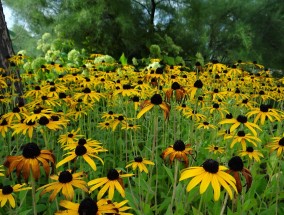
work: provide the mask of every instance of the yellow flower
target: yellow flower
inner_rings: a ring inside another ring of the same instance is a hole
[[[81,130],[80,129],[79,127],[75,132],[75,130],[71,130],[73,131],[66,133],[68,134],[63,134],[59,136],[58,142],[64,146],[64,145],[68,145],[70,144],[78,141],[78,138],[82,137],[85,135],[81,135],[77,133]]]
[[[197,126],[198,124],[197,129],[201,129],[201,128],[209,130],[210,129],[216,129],[216,126],[213,125],[208,122],[204,121],[205,122],[198,123]]]
[[[51,179],[57,181],[45,185],[37,189],[38,190],[39,190],[43,189],[40,194],[40,195],[44,195],[45,193],[53,191],[49,198],[50,201],[54,200],[57,194],[61,191],[65,198],[69,200],[73,200],[74,196],[74,191],[73,187],[79,188],[80,189],[86,192],[88,192],[88,190],[86,186],[88,184],[83,180],[83,172],[73,173],[73,175],[70,171],[66,170],[68,171],[63,171],[58,175],[54,175],[50,176]]]
[[[23,187],[27,184],[23,183],[25,184],[17,184],[13,186],[13,187],[9,185],[3,186],[0,190],[0,199],[1,207],[4,207],[5,203],[6,204],[8,200],[12,208],[15,208],[16,204],[13,194],[15,192],[23,191],[24,190],[28,190],[32,188],[30,187]]]
[[[145,113],[149,111],[156,105],[160,107],[164,112],[164,118],[168,120],[170,109],[169,105],[167,103],[163,102],[162,98],[160,94],[154,94],[151,98],[150,100],[146,100],[142,105],[142,110],[138,113],[137,117],[138,119],[142,117]]]
[[[234,145],[239,142],[239,144],[240,142],[244,151],[246,148],[246,141],[253,144],[255,146],[257,146],[256,142],[260,142],[262,141],[258,138],[248,133],[247,134],[243,131],[239,131],[238,130],[237,135],[233,134],[228,135],[223,139],[229,139],[233,138],[233,140],[230,146],[230,148],[233,148]]]
[[[235,130],[242,124],[248,128],[254,135],[255,136],[257,136],[257,132],[256,132],[255,128],[259,130],[261,130],[261,129],[257,124],[249,122],[248,121],[247,117],[242,115],[239,115],[236,119],[232,118],[233,119],[225,119],[218,123],[221,124],[233,124],[230,129],[231,133],[232,132]]]
[[[62,211],[58,211],[54,214],[57,215],[66,214],[75,215],[81,215],[90,214],[95,215],[112,214],[116,214],[118,210],[119,209],[116,209],[115,205],[111,203],[109,203],[109,201],[105,199],[101,199],[97,201],[94,200],[89,197],[86,197],[86,198],[82,200],[80,204],[79,203],[75,203],[67,200],[61,200],[60,202],[60,206],[61,206],[67,209],[67,210]]]
[[[108,172],[107,177],[99,178],[92,180],[88,182],[88,186],[90,186],[90,191],[88,192],[92,192],[98,188],[102,186],[103,186],[101,190],[100,190],[98,194],[97,199],[101,199],[102,197],[108,189],[108,197],[111,201],[113,198],[115,189],[120,193],[122,197],[125,197],[125,193],[123,183],[122,178],[129,177],[133,176],[135,174],[121,174],[115,169],[110,169]]]
[[[179,181],[181,181],[190,178],[194,177],[193,178],[188,184],[186,189],[188,193],[190,191],[198,184],[201,183],[200,188],[200,194],[203,194],[207,189],[210,183],[214,191],[214,200],[216,201],[219,199],[220,195],[220,187],[223,186],[229,195],[231,199],[233,198],[233,194],[232,189],[236,191],[237,192],[236,184],[236,180],[230,175],[227,173],[223,171],[228,169],[224,166],[219,166],[219,164],[216,160],[208,159],[203,163],[202,167],[190,167],[183,170],[182,171]]]
[[[25,122],[22,118],[21,123],[14,123],[11,127],[14,131],[13,130],[12,136],[14,136],[16,134],[22,133],[24,135],[28,134],[28,137],[31,139],[33,135],[34,130],[38,125],[39,124],[34,121],[29,121]]]
[[[190,144],[185,145],[185,144],[182,140],[179,140],[175,141],[174,145],[169,146],[169,147],[162,152],[161,156],[163,160],[166,160],[169,155],[169,160],[171,165],[174,159],[178,159],[179,161],[184,162],[185,166],[187,167],[189,163],[188,156],[189,155],[192,153],[192,149],[190,146]]]
[[[149,165],[155,165],[152,161],[144,159],[141,157],[135,157],[133,161],[129,161],[131,162],[125,167],[127,168],[131,166],[132,166],[132,169],[134,170],[138,169],[136,168],[138,167],[140,171],[141,172],[145,171],[143,172],[148,173],[148,168],[147,170],[146,164]]]
[[[243,157],[243,156],[247,156],[251,159],[253,159],[257,161],[258,162],[260,162],[260,157],[264,157],[262,153],[257,150],[254,150],[252,146],[251,148],[250,146],[245,149],[247,150],[244,150],[239,153],[239,155]]]
[[[103,149],[91,148],[91,147],[78,144],[71,152],[66,153],[67,157],[64,158],[64,159],[57,163],[56,168],[57,168],[70,161],[74,160],[79,157],[82,157],[90,166],[95,172],[97,168],[95,163],[93,159],[91,158],[95,158],[101,161],[102,164],[104,164],[103,160],[95,154],[102,151],[103,152],[107,150]]]
[[[277,151],[277,156],[280,157],[280,156],[284,150],[284,137],[280,138],[282,137],[273,137],[273,139],[272,137],[273,141],[272,143],[268,143],[270,144],[266,146],[269,147],[271,152],[273,151]]]
[[[46,175],[50,174],[50,162],[53,166],[55,162],[55,158],[52,152],[48,150],[40,150],[40,149],[37,144],[33,143],[28,143],[23,147],[23,151],[22,155],[16,156],[7,156],[7,157],[4,164],[8,169],[8,174],[10,174],[16,167],[16,172],[19,179],[21,175],[21,172],[24,178],[27,182],[30,175],[31,171],[33,176],[37,181],[39,179],[40,173],[40,163],[42,164]]]
[[[224,151],[224,147],[220,147],[213,144],[205,148],[209,150],[209,152],[213,152],[215,154],[220,153],[218,154],[222,154]]]
[[[254,123],[257,123],[260,118],[260,124],[263,125],[264,125],[265,121],[267,118],[272,122],[276,121],[275,120],[279,121],[281,120],[281,116],[279,115],[275,109],[271,108],[271,106],[270,105],[266,105],[262,104],[258,110],[258,108],[254,108],[253,110],[246,114],[248,118],[256,114],[254,121]]]

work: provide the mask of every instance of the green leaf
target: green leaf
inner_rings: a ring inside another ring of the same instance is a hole
[[[172,185],[174,183],[174,179],[173,174],[171,169],[167,167],[163,164],[163,166],[167,173],[170,178]]]
[[[127,65],[127,59],[124,54],[123,52],[122,54],[119,59],[119,60],[123,66]]]
[[[203,215],[203,213],[199,211],[199,210],[192,206],[192,209],[193,215]]]

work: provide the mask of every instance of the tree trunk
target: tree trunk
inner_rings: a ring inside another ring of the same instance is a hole
[[[14,53],[11,40],[9,34],[9,33],[5,19],[1,0],[0,1],[0,68],[2,68],[6,71],[4,75],[13,75],[14,78],[20,80],[20,76],[19,71],[15,69],[11,69],[11,67],[9,63],[8,58],[14,55]],[[23,94],[22,86],[20,81],[15,81],[17,82],[14,82],[15,89],[18,94],[19,98],[18,97],[18,102],[22,101],[23,103],[23,99],[21,97]],[[12,83],[7,83],[8,85]]]
[[[7,58],[13,55],[14,53],[12,46],[11,40],[9,36],[9,34],[6,23],[1,0],[0,1],[0,51],[1,49],[0,56],[0,67],[6,69],[9,67],[7,60]]]

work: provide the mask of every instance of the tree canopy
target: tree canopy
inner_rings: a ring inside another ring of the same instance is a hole
[[[50,33],[54,39],[72,41],[72,48],[83,49],[91,53],[109,54],[117,59],[123,51],[127,57],[143,57],[149,54],[149,47],[154,44],[159,46],[163,55],[176,56],[181,56],[185,59],[189,59],[199,51],[208,60],[215,59],[229,63],[239,59],[256,61],[273,68],[281,68],[284,57],[284,41],[281,37],[284,33],[284,3],[280,0],[248,0],[244,1],[236,0],[127,0],[90,0],[82,1],[76,0],[72,1],[54,0],[50,1],[44,0],[4,0],[5,4],[13,9],[15,15],[19,21],[12,30],[16,35],[13,41],[17,48],[25,49],[25,44],[30,44],[30,40],[38,40],[45,33]],[[23,28],[19,28],[22,22],[28,27],[24,37],[16,36],[23,33]]]

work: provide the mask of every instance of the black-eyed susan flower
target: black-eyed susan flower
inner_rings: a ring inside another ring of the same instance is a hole
[[[66,170],[61,172],[60,171],[59,175],[54,175],[50,176],[51,179],[56,181],[57,182],[52,182],[41,187],[36,190],[40,190],[43,189],[40,194],[40,195],[44,195],[45,193],[52,192],[49,198],[49,201],[53,201],[58,193],[61,191],[65,198],[69,200],[73,200],[74,196],[74,187],[78,188],[86,192],[88,192],[88,188],[86,187],[87,183],[83,180],[84,173],[83,172],[71,173],[71,171]]]
[[[112,121],[104,121],[106,122],[102,122],[98,123],[98,127],[102,130],[104,129],[108,130],[111,129],[111,125],[112,127],[111,122]]]
[[[76,203],[66,200],[61,200],[60,202],[60,206],[61,206],[67,209],[68,210],[58,211],[54,214],[57,215],[66,214],[75,215],[93,215],[112,214],[117,214],[118,211],[113,203],[109,203],[109,201],[105,199],[101,199],[97,201],[90,198],[91,197],[87,197],[80,202],[81,203]]]
[[[89,88],[84,88],[81,93],[77,93],[74,95],[74,99],[83,99],[81,100],[85,103],[94,103],[95,101],[99,101],[100,99],[104,97],[102,93],[100,93],[93,91]]]
[[[236,186],[239,194],[240,193],[242,192],[242,185],[240,175],[244,176],[246,183],[247,190],[246,188],[247,192],[251,186],[252,182],[252,177],[251,173],[249,169],[245,168],[242,159],[238,156],[234,156],[234,157],[230,159],[228,163],[229,169],[228,171],[227,169],[227,173],[231,174],[235,179],[236,181]]]
[[[131,130],[135,131],[139,129],[140,129],[140,125],[136,125],[131,123],[124,123],[123,125],[122,123],[121,129],[124,130]]]
[[[113,203],[117,211],[116,215],[117,214],[122,215],[134,215],[131,213],[125,212],[130,209],[132,208],[128,206],[125,206],[125,205],[128,201],[129,200],[125,200],[121,202],[115,202]]]
[[[69,120],[63,119],[62,121],[57,115],[53,115],[49,118],[48,118],[45,116],[40,117],[38,121],[38,124],[46,127],[50,130],[59,130],[65,128],[66,128],[67,124]]]
[[[167,101],[171,101],[169,100],[174,96],[177,102],[183,101],[181,100],[185,97],[185,93],[186,93],[184,88],[177,82],[173,82],[171,86],[171,88],[166,91],[166,95]]]
[[[57,163],[56,168],[57,168],[70,161],[77,159],[78,157],[82,157],[90,166],[95,172],[97,168],[95,163],[93,159],[91,158],[95,158],[99,160],[103,164],[104,164],[103,160],[98,156],[97,157],[97,153],[102,151],[106,151],[105,149],[101,149],[93,148],[86,146],[83,145],[85,144],[78,144],[73,150],[65,154],[66,156],[64,159]]]
[[[16,203],[15,199],[13,195],[15,192],[20,192],[20,191],[32,189],[31,187],[24,187],[27,185],[24,183],[22,184],[17,184],[13,186],[9,185],[4,186],[0,188],[0,201],[1,207],[4,207],[7,202],[9,202],[10,206],[15,209]]]
[[[130,162],[126,167],[126,168],[131,167],[135,171],[137,168],[138,167],[140,172],[143,172],[148,173],[148,169],[147,169],[146,165],[155,165],[153,161],[147,160],[141,157],[135,157],[134,160],[130,161]]]
[[[190,98],[190,100],[194,100],[193,99],[198,89],[201,89],[203,86],[203,84],[201,80],[196,80],[193,86],[189,89],[187,93],[189,94]]]
[[[206,116],[197,112],[196,110],[191,110],[193,111],[185,112],[184,113],[185,117],[189,118],[194,121],[198,122],[202,120],[203,121],[207,120],[206,119]]]
[[[232,118],[233,119],[225,119],[219,122],[219,124],[232,124],[234,125],[231,125],[230,130],[232,132],[237,129],[240,125],[244,125],[246,127],[256,136],[257,136],[257,133],[255,129],[261,130],[261,129],[257,124],[250,122],[248,122],[248,118],[247,117],[243,115],[239,115],[236,119]]]
[[[205,161],[201,167],[190,167],[183,170],[182,169],[181,175],[179,181],[181,181],[190,178],[194,177],[193,178],[188,184],[186,189],[188,193],[190,191],[198,184],[201,183],[200,188],[200,194],[203,194],[207,189],[209,185],[210,183],[214,191],[214,200],[216,201],[219,199],[220,195],[220,190],[221,186],[225,188],[231,199],[233,198],[233,191],[234,189],[237,193],[236,183],[235,179],[230,175],[223,170],[225,170],[229,169],[228,168],[224,166],[220,166],[218,162],[214,160],[210,159],[209,159]]]
[[[7,157],[4,164],[8,169],[8,174],[10,174],[15,168],[18,178],[20,178],[22,174],[23,178],[24,176],[25,181],[27,181],[29,177],[31,171],[35,180],[38,180],[40,175],[40,165],[41,163],[43,167],[46,175],[47,177],[50,173],[50,163],[54,165],[55,161],[55,157],[51,151],[49,150],[40,150],[40,149],[37,144],[36,144],[32,142],[31,143],[27,143],[23,148],[23,150],[22,155],[16,156],[7,156]]]
[[[245,149],[247,150],[243,150],[238,154],[243,157],[246,156],[247,156],[252,160],[254,159],[255,161],[260,162],[260,157],[264,157],[262,153],[258,150],[255,150],[253,147],[249,146]]]
[[[206,130],[212,129],[216,129],[216,126],[212,124],[208,123],[210,122],[205,121],[197,124],[197,129],[208,129]]]
[[[122,88],[117,89],[115,90],[113,95],[115,96],[116,95],[120,94],[124,97],[126,96],[130,97],[133,96],[137,96],[139,95],[139,91],[129,84],[123,84]]]
[[[167,160],[167,157],[169,157],[169,161],[171,165],[174,159],[176,159],[182,162],[184,162],[185,166],[186,167],[187,167],[189,163],[188,156],[192,154],[192,150],[193,150],[190,146],[190,144],[186,144],[181,140],[176,140],[174,144],[165,149],[162,153],[161,156],[163,160]]]
[[[2,118],[1,116],[0,119],[0,132],[3,138],[4,137],[5,137],[7,132],[8,132],[9,127],[11,126],[7,121],[7,120]]]
[[[280,121],[281,119],[281,117],[278,112],[269,105],[261,104],[259,108],[253,108],[252,111],[251,111],[247,113],[247,117],[249,118],[254,115],[256,115],[254,121],[254,123],[257,123],[260,119],[260,124],[263,125],[264,125],[266,119],[268,119],[272,122],[276,121],[274,120]]]
[[[14,123],[11,127],[14,131],[13,130],[12,136],[14,136],[16,134],[20,134],[20,133],[24,135],[28,134],[28,137],[31,139],[33,135],[34,130],[35,130],[38,125],[39,124],[34,121],[27,121],[26,123],[24,119],[22,119],[21,122],[17,123]]]
[[[25,121],[23,122],[36,121],[40,119],[40,118],[44,116],[48,118],[48,119],[50,118],[50,114],[53,113],[52,109],[45,109],[41,107],[36,107],[33,112],[29,113],[28,114],[24,113],[25,117]]]
[[[154,94],[151,98],[150,100],[147,100],[143,102],[141,111],[138,113],[137,117],[138,119],[142,117],[145,113],[149,111],[156,105],[160,107],[163,110],[164,114],[164,118],[167,119],[168,119],[170,110],[170,106],[165,102],[164,103],[160,94]]]
[[[216,153],[220,154],[224,153],[225,149],[224,151],[224,147],[220,147],[214,144],[212,144],[207,147],[205,148],[209,150],[209,152],[213,152],[214,154],[218,154]]]
[[[64,146],[64,145],[68,145],[78,141],[78,139],[84,136],[85,135],[78,134],[80,130],[80,128],[78,128],[75,132],[75,129],[71,130],[72,131],[65,133],[67,134],[63,134],[59,136],[58,143],[59,143]]]
[[[277,151],[277,155],[279,158],[284,150],[284,137],[273,137],[272,139],[273,141],[266,146],[270,148],[270,152]]]
[[[112,111],[107,111],[109,112],[104,112],[102,115],[102,119],[109,120],[111,120],[119,116],[119,114],[117,114]]]
[[[238,131],[237,134],[232,134],[228,135],[223,139],[232,139],[233,137],[233,140],[230,146],[230,148],[233,148],[236,143],[241,143],[243,150],[245,150],[247,145],[246,146],[246,142],[252,143],[255,146],[257,146],[257,142],[261,142],[261,140],[257,137],[245,132],[241,130],[242,131]]]
[[[92,180],[88,182],[88,186],[90,187],[90,191],[88,192],[92,192],[102,186],[103,186],[99,192],[97,196],[97,199],[101,199],[107,190],[108,190],[108,197],[111,201],[112,200],[114,195],[114,191],[116,190],[120,193],[122,197],[125,197],[125,193],[124,188],[123,181],[122,179],[126,177],[130,177],[134,175],[135,174],[121,174],[115,169],[110,169],[108,172],[107,177],[99,178]]]
[[[21,111],[22,110],[18,107],[14,107],[11,112],[9,112],[3,115],[2,118],[6,120],[9,123],[7,124],[11,124],[13,120],[20,121],[24,118],[24,115],[25,113]]]

